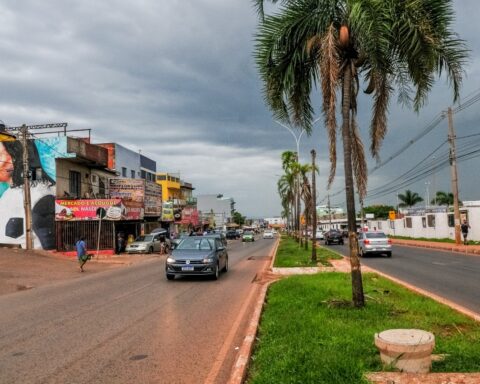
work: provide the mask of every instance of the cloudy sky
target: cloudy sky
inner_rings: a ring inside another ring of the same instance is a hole
[[[288,131],[274,122],[262,99],[261,86],[252,56],[257,19],[250,0],[139,0],[134,2],[123,0],[83,1],[51,0],[47,2],[24,0],[1,3],[0,8],[0,48],[3,56],[0,62],[0,117],[8,126],[66,121],[71,129],[92,128],[95,142],[115,141],[156,160],[158,171],[180,172],[181,178],[194,184],[197,194],[218,193],[234,197],[240,212],[255,217],[278,215],[281,209],[276,191],[276,182],[281,171],[280,158],[282,151],[295,149],[294,139]],[[447,166],[409,186],[396,186],[395,180],[440,146],[447,136],[447,122],[444,118],[437,127],[385,166],[372,173],[369,180],[369,189],[380,188],[377,195],[366,203],[396,203],[396,193],[410,188],[423,196],[436,190],[450,190],[449,171]],[[452,103],[444,78],[439,80],[427,104],[418,115],[391,102],[388,134],[380,153],[385,160],[421,131]],[[477,0],[458,0],[454,2],[457,15],[456,30],[468,43],[471,53],[462,94],[462,102],[480,91],[480,47]],[[311,148],[317,149],[320,166],[319,201],[326,196],[325,176],[328,172],[326,137],[323,126],[319,122],[312,136],[301,138],[301,160],[308,161]],[[479,183],[479,157],[459,163],[461,200],[480,200]],[[480,102],[455,114],[454,122],[458,137],[478,133]],[[371,102],[362,96],[359,105],[359,122],[366,141]],[[336,180],[331,190],[333,203],[342,205],[345,196],[339,192],[343,183],[343,164],[339,161]],[[474,144],[477,137],[461,139],[463,145]],[[438,162],[446,148],[445,144],[435,155]],[[392,186],[396,191],[384,190],[383,186]],[[376,163],[370,159],[369,165],[372,169]]]

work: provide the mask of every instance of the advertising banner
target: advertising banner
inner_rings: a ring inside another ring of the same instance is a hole
[[[164,222],[173,221],[174,219],[174,214],[173,203],[171,202],[164,202],[162,206],[162,210],[161,221],[166,221]]]
[[[138,202],[128,201],[123,201],[120,199],[81,199],[77,200],[55,200],[55,221],[73,221],[94,220],[98,220],[97,211],[102,207],[106,212],[104,220],[114,221],[125,220],[139,220],[143,218],[143,204]]]
[[[145,180],[141,179],[121,178],[109,179],[109,190],[111,198],[118,198],[132,201],[143,202],[145,195]]]
[[[145,211],[145,216],[161,216],[162,212],[162,190],[160,185],[154,182],[146,181],[145,184],[145,197],[144,201]]]
[[[197,209],[190,207],[185,207],[182,212],[182,216],[180,222],[179,220],[179,224],[189,225],[190,224],[194,226],[200,225],[199,224],[199,215]]]

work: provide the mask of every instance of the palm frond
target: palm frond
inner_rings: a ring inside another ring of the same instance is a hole
[[[374,88],[375,88],[372,120],[370,130],[371,144],[370,149],[372,156],[379,160],[379,152],[381,144],[385,136],[387,129],[387,120],[388,106],[391,94],[393,90],[389,82],[388,75],[386,74],[377,73],[373,70],[372,77],[375,84]]]
[[[352,114],[350,128],[351,126],[351,144],[352,162],[353,170],[355,177],[357,192],[362,201],[366,195],[367,187],[367,165],[365,157],[364,148],[363,144],[361,140],[357,123],[354,114]]]

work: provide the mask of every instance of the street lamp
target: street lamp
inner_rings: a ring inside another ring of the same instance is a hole
[[[289,131],[293,136],[295,140],[296,144],[297,161],[299,161],[299,146],[300,140],[303,135],[306,131],[304,128],[302,128],[298,135],[297,137],[297,135],[292,128],[288,126],[283,124],[280,122],[275,120],[275,122]],[[319,118],[315,119],[312,124],[313,125],[320,120],[320,116]]]

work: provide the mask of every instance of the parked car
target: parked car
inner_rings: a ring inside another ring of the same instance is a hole
[[[263,235],[263,239],[274,239],[274,235],[272,231],[264,231]]]
[[[131,253],[147,253],[160,252],[162,245],[162,234],[150,234],[144,235],[139,236],[131,243],[127,245],[125,251],[130,254]]]
[[[384,254],[388,257],[392,257],[392,245],[391,240],[387,237],[385,233],[380,231],[369,231],[365,232],[361,232],[359,235],[359,256],[362,257],[372,254]]]
[[[236,239],[240,238],[240,234],[235,230],[228,230],[226,234],[226,238],[229,239]]]
[[[255,241],[254,237],[254,233],[250,231],[245,231],[242,236],[242,242],[253,242]]]
[[[183,240],[166,260],[165,268],[166,278],[171,281],[177,276],[200,275],[211,275],[215,280],[219,278],[221,271],[228,272],[228,253],[220,238],[209,236],[189,236]]]
[[[324,235],[325,244],[328,245],[333,243],[343,245],[344,243],[344,239],[342,234],[343,233],[338,230],[334,229],[330,229],[332,230],[327,231]]]
[[[322,231],[316,231],[316,240],[324,240],[324,232]]]

